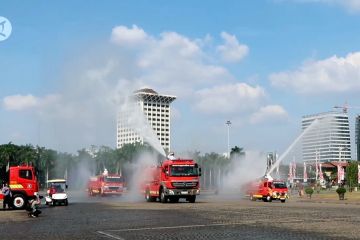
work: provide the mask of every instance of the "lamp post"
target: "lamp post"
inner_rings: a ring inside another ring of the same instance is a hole
[[[227,135],[228,149],[228,157],[230,160],[230,136],[229,138],[230,128],[231,122],[229,119],[226,123],[227,127]]]

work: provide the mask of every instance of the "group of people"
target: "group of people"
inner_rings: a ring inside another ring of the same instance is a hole
[[[29,212],[29,216],[32,217],[36,217],[42,212],[36,208],[39,206],[41,202],[40,197],[36,192],[35,197],[35,198],[30,200],[27,209]],[[12,200],[11,202],[12,197],[12,193],[10,188],[8,184],[6,183],[5,183],[2,188],[1,191],[4,197],[3,202],[3,210],[7,209],[5,208],[10,209],[12,206]]]

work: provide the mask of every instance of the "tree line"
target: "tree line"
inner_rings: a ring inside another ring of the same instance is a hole
[[[119,149],[115,149],[105,146],[92,146],[86,149],[84,148],[79,150],[74,154],[54,150],[39,146],[34,146],[30,144],[24,145],[18,145],[11,143],[0,145],[0,163],[1,175],[5,174],[6,165],[15,166],[25,164],[36,167],[39,180],[41,186],[46,186],[46,179],[65,178],[73,182],[73,187],[82,187],[81,180],[86,183],[88,176],[100,174],[105,168],[111,173],[118,173],[122,175],[126,178],[130,178],[132,171],[131,164],[135,163],[141,153],[147,152],[151,154],[160,161],[164,158],[148,145],[139,143],[133,144],[127,144]],[[202,168],[202,186],[205,188],[213,188],[220,184],[222,176],[229,170],[231,163],[230,159],[223,155],[214,152],[202,154],[197,151],[186,154],[197,161]],[[236,146],[231,149],[231,156],[244,154],[243,149]]]

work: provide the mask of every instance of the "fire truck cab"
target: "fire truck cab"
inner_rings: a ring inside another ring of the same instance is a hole
[[[196,196],[200,194],[200,183],[201,169],[195,161],[191,159],[166,159],[161,165],[146,168],[143,176],[144,178],[141,185],[146,201],[150,202],[155,201],[158,199],[163,203],[169,202],[178,202],[180,198],[185,198],[188,202],[193,203],[196,201]]]
[[[93,196],[98,195],[102,196],[111,195],[116,195],[120,196],[123,194],[124,186],[124,180],[122,176],[117,174],[108,174],[106,169],[102,175],[95,176],[90,178],[88,182],[88,192],[89,196]]]
[[[8,182],[12,193],[11,204],[14,209],[21,209],[25,207],[28,200],[35,198],[35,193],[37,194],[39,191],[39,184],[36,172],[34,166],[22,165],[20,166],[10,166],[6,172],[2,174],[2,182]],[[5,197],[0,193],[0,199],[3,199]]]

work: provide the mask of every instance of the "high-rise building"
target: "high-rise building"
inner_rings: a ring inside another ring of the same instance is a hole
[[[129,144],[138,142],[143,143],[145,139],[142,132],[138,131],[132,127],[133,125],[129,122],[129,118],[134,117],[131,113],[138,110],[144,114],[145,118],[146,124],[151,127],[158,140],[165,151],[170,151],[171,121],[170,123],[171,111],[170,105],[176,98],[175,96],[165,95],[161,95],[152,89],[146,88],[135,91],[132,96],[131,107],[128,107],[126,111],[122,111],[118,116],[117,129],[117,148],[121,148],[125,144]],[[136,121],[136,119],[132,119],[131,121]]]
[[[355,141],[357,152],[356,151],[357,155],[356,158],[359,162],[360,158],[360,115],[357,115],[355,119]]]
[[[326,112],[328,113],[323,113],[305,116],[302,119],[302,127],[303,131],[313,123],[317,118],[319,121],[314,128],[310,129],[308,133],[303,136],[302,143],[302,153],[304,161],[314,162],[317,161],[322,162],[343,161],[347,161],[351,160],[350,135],[349,120],[346,112]]]

